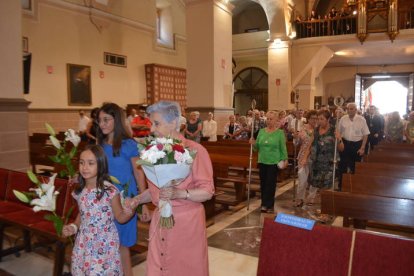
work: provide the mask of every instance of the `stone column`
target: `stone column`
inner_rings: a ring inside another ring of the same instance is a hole
[[[283,110],[290,109],[294,107],[290,100],[291,84],[291,71],[290,56],[291,46],[289,42],[283,41],[277,38],[274,42],[269,45],[268,52],[268,94],[269,92],[268,101],[269,110]]]
[[[200,111],[202,120],[206,118],[205,114],[210,111],[215,114],[215,118],[218,124],[218,134],[221,135],[224,124],[228,119],[228,115],[233,113],[232,62],[232,5],[223,0],[186,0],[187,51],[187,113],[194,110]]]
[[[29,168],[28,126],[28,103],[23,97],[22,54],[21,17],[21,2],[13,0],[2,0],[0,3],[0,36],[3,40],[0,44],[0,53],[2,53],[2,61],[0,64],[0,159],[0,167],[3,168],[24,171]]]

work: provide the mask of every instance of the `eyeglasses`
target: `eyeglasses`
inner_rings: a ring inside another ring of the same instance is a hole
[[[112,120],[114,120],[114,118],[109,117],[105,117],[103,118],[98,120],[98,123],[101,124],[107,124]]]

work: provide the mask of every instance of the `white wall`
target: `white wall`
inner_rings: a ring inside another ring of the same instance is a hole
[[[86,10],[80,6],[66,3],[63,7],[57,2],[47,2],[39,1],[36,17],[24,17],[22,26],[23,35],[29,37],[29,50],[32,54],[32,60],[30,94],[24,98],[32,102],[30,108],[43,109],[52,108],[71,108],[80,109],[76,106],[69,107],[67,93],[67,79],[66,64],[71,63],[91,66],[92,96],[92,106],[98,106],[107,101],[113,101],[124,107],[127,103],[141,103],[146,101],[146,85],[144,71],[144,64],[155,63],[186,68],[186,42],[182,39],[176,39],[175,50],[162,49],[156,46],[155,23],[155,1],[110,1],[111,5],[109,9],[112,13],[123,17],[111,16],[101,16],[99,12],[94,13],[93,20],[102,27],[101,32],[92,24]],[[185,34],[185,27],[181,18],[185,16],[185,11],[182,5],[174,1],[172,6],[174,28],[173,32],[181,37]],[[104,51],[127,56],[127,68],[104,65],[103,60]],[[54,69],[52,74],[48,74],[46,66],[50,66]],[[99,76],[99,71],[104,71],[104,79]]]

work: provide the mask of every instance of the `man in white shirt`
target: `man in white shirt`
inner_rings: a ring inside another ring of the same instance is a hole
[[[217,123],[213,119],[214,116],[212,112],[209,112],[208,115],[208,119],[204,121],[203,120],[203,124],[202,133],[203,137],[208,137],[208,141],[212,142],[216,142],[217,140]]]
[[[80,120],[79,118],[78,129],[78,133],[81,138],[82,141],[87,141],[86,131],[87,129],[88,124],[90,120],[89,117],[88,117],[85,115],[83,110],[80,110],[79,112]]]
[[[355,173],[355,162],[360,162],[362,157],[364,154],[368,136],[370,132],[367,124],[365,118],[357,114],[357,107],[355,103],[348,103],[347,108],[348,114],[344,116],[339,120],[337,137],[339,145],[338,148],[340,153],[339,172],[339,188],[341,191],[342,183],[342,174],[347,173],[349,168],[351,173]]]

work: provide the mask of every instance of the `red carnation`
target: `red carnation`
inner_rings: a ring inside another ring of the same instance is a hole
[[[184,153],[185,151],[183,146],[178,144],[176,144],[172,145],[173,152],[174,151],[175,151],[179,152]]]
[[[162,151],[163,149],[163,145],[162,144],[158,144],[156,145],[159,151]]]

